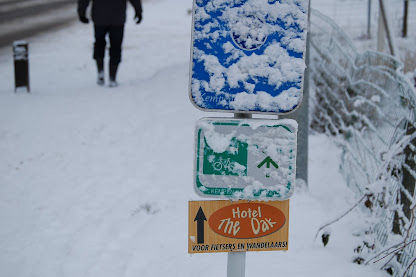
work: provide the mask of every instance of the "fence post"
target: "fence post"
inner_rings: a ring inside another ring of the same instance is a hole
[[[371,38],[371,3],[372,5],[371,1],[373,0],[368,0],[368,20],[367,33],[367,37],[368,39]]]
[[[382,52],[384,51],[385,41],[385,28],[384,23],[382,18],[383,16],[381,8],[379,10],[378,26],[377,41],[377,50],[378,52]]]
[[[378,46],[377,50],[381,53],[384,49],[384,38],[385,40],[384,34],[386,34],[391,55],[393,56],[397,56],[398,54],[397,48],[393,37],[391,28],[384,4],[384,0],[379,0],[380,9],[379,24],[379,32],[378,43],[383,43],[382,50],[380,51]],[[381,24],[383,27],[383,32],[384,33],[380,34],[380,28]]]
[[[404,8],[403,25],[403,30],[402,35],[403,37],[407,37],[407,28],[408,14],[409,0],[404,0]]]
[[[404,159],[401,172],[402,172],[402,187],[400,191],[398,202],[402,206],[402,210],[405,217],[410,220],[412,216],[412,199],[408,199],[408,195],[414,195],[416,183],[415,173],[416,169],[416,163],[415,159],[416,151],[413,149],[416,145],[416,139],[413,139],[408,146],[404,149]],[[403,235],[401,231],[402,221],[397,211],[396,210],[394,217],[393,226],[392,233]],[[413,135],[416,131],[416,129],[410,121],[408,121],[407,125],[406,135],[409,136]],[[406,190],[407,192],[403,191]]]

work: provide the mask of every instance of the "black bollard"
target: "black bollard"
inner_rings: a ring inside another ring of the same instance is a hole
[[[15,93],[19,87],[26,87],[28,93],[30,91],[29,78],[29,68],[28,61],[29,63],[28,55],[29,57],[28,50],[28,43],[25,41],[15,41],[13,44],[14,63],[15,75]]]

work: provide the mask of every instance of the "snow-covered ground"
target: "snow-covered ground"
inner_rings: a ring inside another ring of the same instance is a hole
[[[91,58],[93,37],[92,26],[76,23],[58,32],[30,39],[30,67],[31,93],[14,93],[13,63],[10,49],[0,50],[0,184],[0,276],[29,277],[84,276],[117,277],[138,276],[226,276],[227,254],[187,254],[188,212],[188,201],[201,199],[193,191],[194,128],[196,120],[203,117],[231,115],[206,113],[196,110],[189,101],[188,93],[191,17],[188,13],[192,3],[188,0],[155,0],[144,4],[144,22],[137,26],[132,21],[133,11],[129,10],[124,43],[123,62],[120,67],[118,88],[99,87],[95,83],[95,66]],[[388,276],[376,267],[353,265],[353,247],[359,240],[350,234],[359,232],[362,214],[357,210],[333,226],[329,244],[324,248],[319,239],[313,240],[318,228],[347,210],[355,201],[353,193],[347,189],[338,171],[339,151],[325,136],[311,135],[310,140],[309,167],[309,189],[297,188],[291,200],[289,247],[288,252],[260,252],[247,254],[246,276]]]

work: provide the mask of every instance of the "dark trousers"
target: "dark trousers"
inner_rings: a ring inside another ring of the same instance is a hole
[[[106,35],[109,34],[110,46],[110,64],[119,64],[121,60],[121,48],[124,32],[124,25],[118,25],[114,26],[108,25],[94,25],[95,33],[94,54],[93,56],[95,60],[103,60],[104,58],[106,46]]]

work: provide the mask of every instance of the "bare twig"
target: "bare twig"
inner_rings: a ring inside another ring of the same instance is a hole
[[[382,267],[383,268],[387,266],[396,255],[402,251],[408,246],[413,243],[416,242],[416,238],[408,242],[406,242],[409,238],[410,237],[410,233],[415,222],[416,205],[411,208],[412,210],[412,216],[410,222],[406,228],[406,234],[404,238],[401,242],[382,251],[366,262],[367,265],[371,262],[369,261],[376,260],[372,263],[376,263],[390,256],[390,257]],[[410,264],[407,268],[403,277],[405,277],[406,273],[410,270],[411,266],[416,262],[416,257]],[[386,254],[383,257],[379,258],[382,254]],[[395,249],[392,251],[390,250]]]
[[[402,276],[402,277],[406,277],[406,275],[412,266],[416,261],[416,258],[411,261],[413,262],[411,262]]]
[[[335,223],[341,219],[349,213],[356,207],[367,197],[371,196],[371,194],[364,194],[361,199],[348,210],[340,216],[334,220],[326,224],[320,228],[319,229],[316,234],[314,239],[316,239],[318,235],[320,232],[321,231],[327,227]]]

